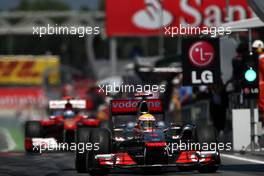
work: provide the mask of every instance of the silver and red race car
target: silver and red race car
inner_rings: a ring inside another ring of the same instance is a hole
[[[213,128],[209,127],[198,128],[194,125],[190,124],[180,125],[172,124],[166,125],[166,120],[163,111],[161,99],[148,99],[143,94],[141,99],[117,100],[112,100],[110,105],[112,125],[110,129],[101,129],[79,128],[77,134],[77,142],[85,144],[90,143],[94,144],[97,143],[99,147],[93,150],[88,150],[81,152],[77,150],[76,155],[76,170],[81,173],[87,172],[91,175],[105,175],[115,168],[128,168],[126,169],[140,168],[145,169],[161,167],[176,167],[183,171],[196,169],[200,172],[216,172],[220,164],[220,155],[218,150],[204,150],[198,147],[206,142],[211,143],[216,142]],[[194,142],[197,148],[186,147]],[[179,148],[180,145],[184,145],[186,148]]]
[[[66,97],[62,100],[51,100],[49,103],[49,109],[52,113],[49,117],[49,119],[33,121],[27,121],[25,125],[25,132],[24,147],[27,152],[39,152],[40,147],[44,148],[48,146],[52,146],[56,148],[58,143],[70,143],[75,142],[75,138],[76,134],[75,133],[77,129],[84,126],[88,128],[94,127],[98,127],[100,125],[100,121],[94,118],[89,118],[87,114],[86,107],[86,100],[77,100],[70,97]]]

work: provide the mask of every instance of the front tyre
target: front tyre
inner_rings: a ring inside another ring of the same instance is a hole
[[[36,137],[40,137],[42,136],[41,132],[42,127],[39,121],[27,121],[25,125],[25,137],[31,138]]]
[[[202,144],[203,143],[208,143],[208,144],[212,143],[216,143],[217,141],[216,132],[214,127],[212,126],[200,126],[202,127],[197,127],[196,130],[196,138],[198,142]]]
[[[197,128],[196,134],[197,140],[200,144],[206,143],[209,145],[213,144],[214,143],[217,147],[217,141],[216,132],[213,126],[205,126],[203,127]],[[217,155],[213,162],[205,165],[203,165],[198,168],[198,172],[203,173],[214,173],[218,170],[220,163],[220,157],[221,156]]]
[[[32,138],[41,138],[42,136],[42,127],[39,121],[27,121],[25,124],[25,148],[26,152],[31,153],[35,153],[39,152],[39,150],[35,148],[34,147],[32,143]]]
[[[98,176],[101,175],[107,175],[109,172],[110,171],[106,168],[102,168],[94,157],[98,154],[110,154],[112,149],[111,132],[107,129],[93,129],[91,136],[91,142],[94,146],[95,144],[99,146],[97,149],[92,150],[90,155],[89,156],[89,163],[90,161],[89,167],[89,171],[90,175]]]
[[[75,166],[78,173],[87,173],[88,161],[89,151],[85,150],[83,151],[79,150],[79,147],[77,147],[76,151]],[[78,129],[77,130],[76,139],[77,145],[86,145],[86,143],[89,143],[90,139],[91,130],[93,129],[86,127],[82,127]]]

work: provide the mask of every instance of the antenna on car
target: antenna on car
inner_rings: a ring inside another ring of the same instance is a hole
[[[140,114],[144,114],[149,113],[149,109],[146,101],[144,100],[140,102],[139,103],[139,110]]]
[[[135,97],[141,97],[142,99],[138,104],[139,114],[144,114],[149,113],[149,110],[148,105],[146,101],[147,96],[148,97],[151,97],[152,95],[152,93],[144,92],[139,92],[135,94]]]

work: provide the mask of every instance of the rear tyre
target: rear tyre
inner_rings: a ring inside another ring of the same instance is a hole
[[[39,152],[39,150],[35,148],[33,148],[34,146],[32,144],[32,138],[38,138],[42,137],[42,127],[39,121],[28,121],[25,123],[25,148],[26,152],[31,153],[35,153]],[[31,144],[28,145],[28,141],[26,141],[26,140],[30,140]]]
[[[217,145],[217,141],[216,132],[213,126],[207,126],[203,127],[197,128],[196,134],[197,136],[197,140],[200,144],[207,143],[209,146],[211,143],[215,143],[215,145]],[[216,159],[215,157],[215,161],[212,163],[201,166],[198,168],[198,172],[203,173],[214,173],[218,170],[220,162],[220,158],[218,155]]]
[[[75,166],[78,173],[87,173],[88,161],[89,151],[85,150],[85,146],[83,151],[79,150],[79,147],[77,147],[76,151]],[[86,145],[87,142],[88,144],[90,140],[91,128],[84,127],[80,127],[82,128],[77,129],[76,139],[77,145]]]
[[[96,159],[95,161],[95,156],[98,154],[110,154],[112,149],[111,133],[109,130],[105,129],[93,129],[91,136],[91,143],[98,146],[98,148],[94,148],[94,150],[92,150],[89,156],[89,168],[88,168],[90,176],[91,175],[97,176],[100,175],[106,175],[109,173],[109,169],[100,167],[100,166]]]

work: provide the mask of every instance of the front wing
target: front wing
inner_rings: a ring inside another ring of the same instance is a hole
[[[137,168],[162,167],[166,167],[187,166],[197,166],[197,167],[210,164],[219,165],[220,165],[220,156],[219,152],[215,151],[182,151],[177,159],[176,159],[165,164],[154,164],[150,165],[144,164],[137,164],[128,153],[123,153],[103,154],[99,154],[95,156],[95,158],[100,166],[102,167],[111,168]]]

